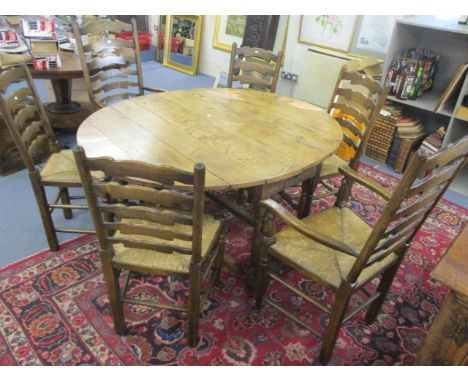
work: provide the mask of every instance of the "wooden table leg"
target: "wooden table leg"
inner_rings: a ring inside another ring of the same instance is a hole
[[[48,112],[52,113],[65,114],[69,114],[77,112],[81,109],[81,104],[77,102],[71,101],[72,85],[72,79],[55,79],[51,80],[54,93],[56,101],[48,104],[46,108]]]

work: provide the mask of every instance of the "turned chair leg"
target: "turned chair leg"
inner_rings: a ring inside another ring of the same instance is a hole
[[[31,181],[33,190],[37,203],[43,225],[49,246],[51,252],[55,252],[59,250],[59,246],[57,237],[54,225],[51,214],[49,208],[47,198],[44,187],[41,185],[38,173],[34,172],[29,173]]]
[[[393,266],[383,273],[377,289],[380,295],[375,301],[371,303],[366,313],[365,320],[366,324],[370,325],[374,322],[384,302],[393,282],[395,276],[400,266],[400,262],[399,262]]]
[[[102,251],[100,254],[102,268],[107,289],[115,330],[118,335],[125,335],[125,322],[123,306],[121,302],[121,291],[119,283],[119,278],[120,272],[112,266],[112,260],[109,253]]]
[[[61,188],[60,190],[61,196],[61,200],[62,204],[70,204],[70,199],[69,192],[68,188]],[[72,219],[73,215],[72,210],[70,209],[63,209],[63,214],[65,219],[70,220],[68,219]]]
[[[329,321],[323,341],[320,353],[319,360],[322,365],[328,364],[330,360],[336,343],[337,337],[349,303],[353,291],[349,285],[345,284],[339,288],[336,294],[334,305],[331,312]]]
[[[213,270],[214,272],[213,276],[214,278],[214,282],[217,283],[219,282],[221,271],[222,265],[224,261],[225,237],[226,239],[225,226],[221,229],[223,230],[219,237],[218,242],[218,247],[214,266]]]
[[[192,263],[191,266],[189,280],[189,288],[188,311],[188,345],[191,347],[196,347],[199,342],[198,332],[199,326],[200,306],[201,284],[201,268],[200,264]]]
[[[316,169],[315,176],[309,179],[305,180],[302,184],[302,188],[298,207],[297,212],[297,216],[300,220],[306,217],[310,214],[310,210],[312,205],[313,195],[315,191],[320,180],[320,176],[321,164]]]

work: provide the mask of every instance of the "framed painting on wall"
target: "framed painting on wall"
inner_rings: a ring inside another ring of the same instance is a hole
[[[386,55],[390,42],[394,25],[395,25],[396,20],[403,17],[402,15],[364,15],[358,17],[354,34],[350,48],[350,53],[365,56],[371,56],[383,59]]]
[[[304,43],[338,51],[347,52],[349,49],[357,17],[350,15],[308,15],[306,16],[301,16],[301,19],[298,39],[300,43]]]
[[[224,15],[222,16],[215,16],[213,36],[213,46],[214,48],[230,52],[233,43],[236,42],[240,47],[243,40],[244,31],[246,23],[247,15]]]

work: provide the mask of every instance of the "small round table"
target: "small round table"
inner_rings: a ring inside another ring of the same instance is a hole
[[[92,111],[89,104],[83,105],[72,100],[72,79],[83,78],[83,73],[79,57],[72,52],[60,51],[61,67],[56,69],[40,70],[30,69],[33,78],[38,79],[46,79],[51,80],[52,86],[56,100],[46,105],[46,109],[53,126],[65,129],[76,130],[80,124],[86,117],[90,115]]]
[[[284,96],[247,89],[195,89],[193,90],[173,91],[134,98],[101,109],[89,116],[80,126],[77,133],[78,144],[83,146],[88,157],[110,156],[116,159],[130,159],[143,161],[157,165],[167,165],[193,172],[194,162],[203,162],[206,167],[206,189],[213,191],[243,188],[252,188],[254,216],[250,217],[231,204],[231,208],[255,226],[252,253],[255,257],[258,252],[260,201],[269,197],[290,186],[312,178],[319,172],[321,163],[335,152],[342,138],[342,127],[324,111],[306,102]]]

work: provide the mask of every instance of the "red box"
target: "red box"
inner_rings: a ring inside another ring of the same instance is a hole
[[[152,32],[148,32],[138,31],[138,37],[139,47],[143,49],[143,50],[148,49],[151,43]],[[120,38],[126,40],[132,40],[133,38],[133,32],[122,32],[120,33],[116,33],[116,38]]]

